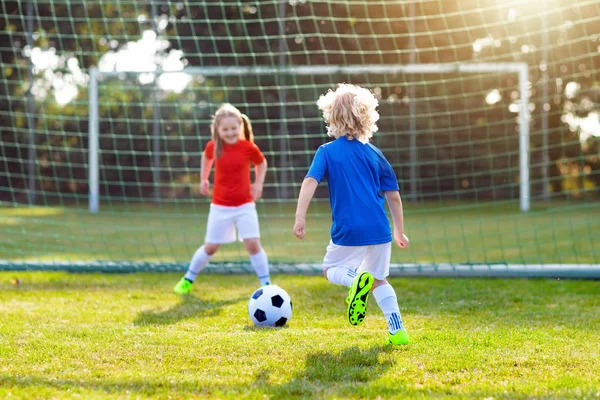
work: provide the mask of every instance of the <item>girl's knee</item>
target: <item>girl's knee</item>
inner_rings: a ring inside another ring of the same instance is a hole
[[[205,251],[207,255],[212,256],[218,250],[219,246],[219,244],[211,244],[205,243],[204,246],[204,251]]]
[[[259,239],[244,239],[244,246],[250,255],[252,255],[256,254],[260,252],[262,248]]]

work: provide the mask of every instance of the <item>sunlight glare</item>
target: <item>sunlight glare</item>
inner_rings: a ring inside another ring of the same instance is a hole
[[[0,216],[3,216],[7,217],[11,216],[16,217],[31,217],[50,216],[54,216],[63,214],[64,210],[59,208],[53,207],[16,207],[14,208],[10,208],[0,209]]]
[[[494,89],[487,94],[485,100],[487,104],[491,105],[495,104],[501,100],[501,95],[498,89]]]
[[[171,49],[168,53],[164,53],[170,46],[169,41],[160,39],[154,31],[147,30],[143,32],[141,40],[135,41],[130,41],[116,52],[109,51],[99,60],[99,70],[105,72],[112,71],[147,72],[139,74],[138,79],[141,84],[149,84],[154,82],[155,76],[154,72],[159,69],[169,73],[163,73],[158,79],[157,84],[163,90],[181,93],[193,79],[190,75],[180,71],[184,70],[185,64],[183,57],[183,51],[176,49]]]

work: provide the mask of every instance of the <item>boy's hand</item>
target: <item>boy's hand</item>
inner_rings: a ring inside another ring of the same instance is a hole
[[[205,196],[208,196],[209,194],[210,184],[208,180],[203,180],[205,181],[201,181],[200,186],[200,193]]]
[[[400,234],[398,232],[394,232],[394,238],[397,245],[401,248],[407,248],[409,244],[409,240],[405,234],[404,233]]]
[[[257,200],[261,198],[262,196],[263,186],[262,184],[254,183],[251,187],[251,194],[254,200]]]
[[[296,219],[295,225],[294,226],[293,231],[295,235],[298,239],[303,239],[306,233],[305,230],[305,221],[301,219]]]

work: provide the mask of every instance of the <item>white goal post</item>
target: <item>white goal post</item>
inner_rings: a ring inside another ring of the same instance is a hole
[[[173,72],[163,71],[150,72],[146,71],[121,71],[103,72],[94,67],[89,70],[89,126],[88,155],[89,169],[88,173],[89,195],[89,211],[94,213],[99,210],[99,111],[98,84],[101,77],[118,76],[128,73],[149,73],[157,75],[172,73],[187,73],[191,75],[213,76],[302,75],[363,74],[422,74],[433,73],[437,74],[450,73],[517,73],[518,77],[520,97],[519,116],[519,160],[520,208],[523,213],[530,210],[530,189],[529,122],[528,65],[524,63],[440,63],[438,64],[374,65],[350,65],[346,66],[336,65],[297,66],[277,67],[260,66],[254,67],[188,67],[182,70]],[[415,187],[416,174],[411,173],[411,186]],[[411,149],[411,154],[415,153],[417,149]],[[409,118],[416,118],[413,114]]]

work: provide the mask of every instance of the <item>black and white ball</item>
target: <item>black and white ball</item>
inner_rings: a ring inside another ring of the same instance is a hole
[[[292,315],[292,302],[290,297],[285,290],[276,285],[267,285],[256,290],[249,299],[248,307],[248,311],[250,318],[255,325],[260,326],[271,326],[280,327],[285,325],[290,319]]]

